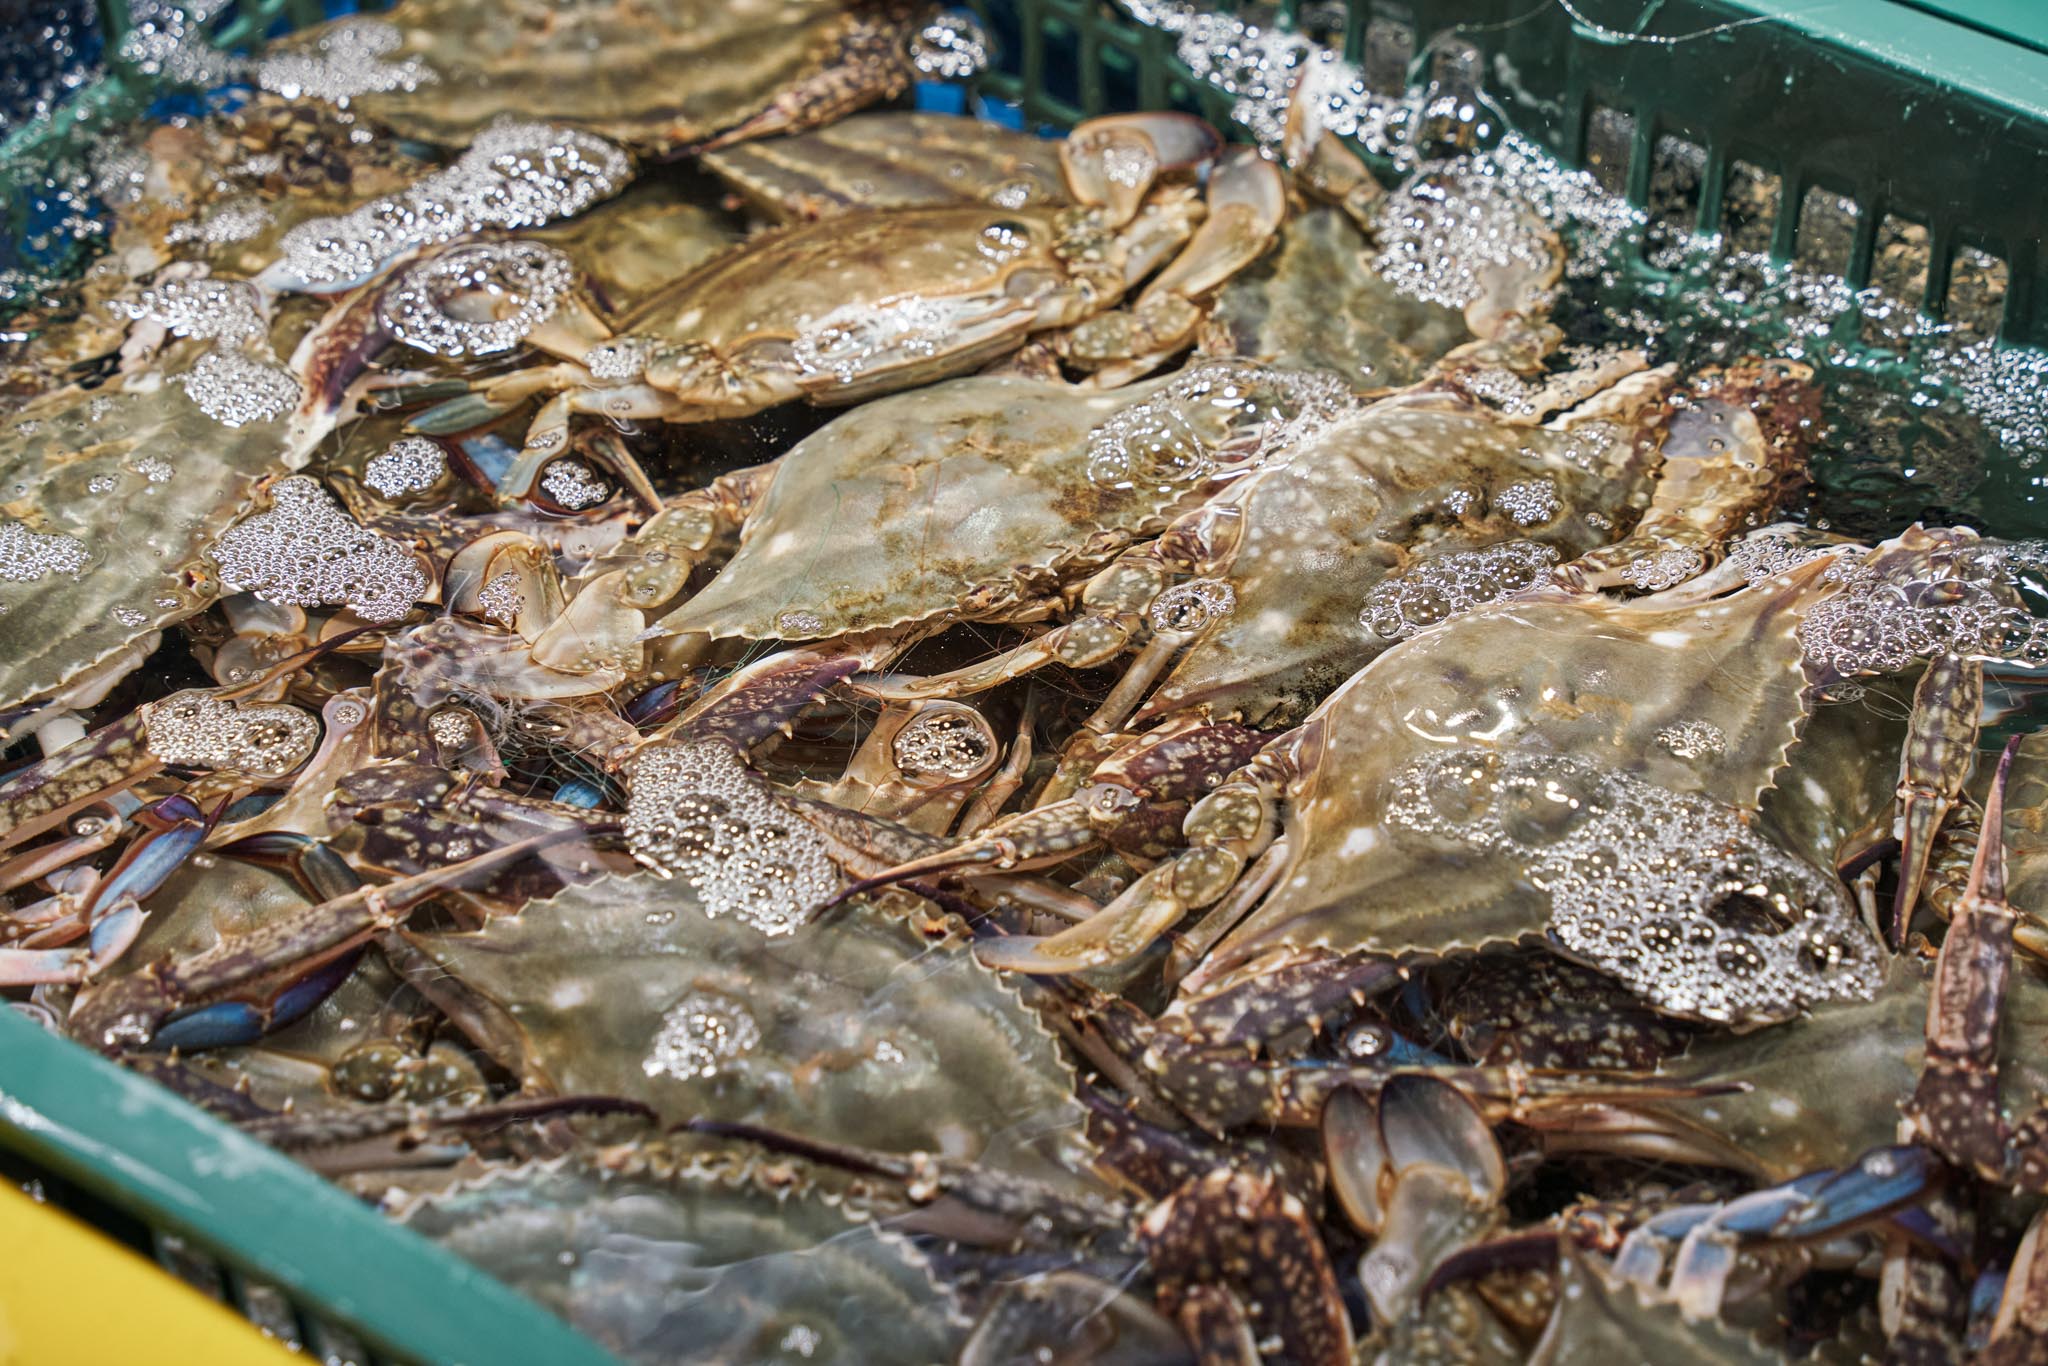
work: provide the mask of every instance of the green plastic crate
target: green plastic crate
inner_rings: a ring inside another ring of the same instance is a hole
[[[2048,175],[2048,3],[2038,0],[1357,0],[1315,6],[1349,58],[1395,83],[1476,62],[1516,127],[1645,205],[1659,149],[1675,138],[1705,156],[1696,188],[1698,226],[1717,228],[1731,171],[1747,167],[1775,179],[1779,199],[1769,245],[1782,258],[1800,251],[1810,192],[1855,206],[1846,275],[1856,285],[1870,280],[1881,234],[1902,223],[1924,234],[1924,306],[1938,315],[1950,304],[1951,262],[1965,248],[1989,254],[2005,271],[2001,335],[2016,342],[2048,343],[2039,240]],[[34,1173],[78,1206],[218,1264],[223,1286],[240,1303],[257,1284],[281,1294],[314,1354],[336,1328],[382,1362],[601,1363],[611,1359],[538,1308],[301,1168],[143,1079],[0,1008],[0,1170]],[[977,79],[981,95],[1016,106],[1029,123],[1063,126],[1116,108],[1190,108],[1224,123],[1231,98],[1199,82],[1173,57],[1174,36],[1142,27],[1099,0],[970,0],[1000,44],[997,66]],[[134,113],[145,91],[117,69],[52,120],[18,131],[0,153],[23,153],[79,121]],[[322,16],[319,0],[242,0],[218,16],[213,40],[230,48]],[[127,29],[124,3],[102,5],[109,52]],[[1298,14],[1293,1],[1265,12],[1285,26]]]

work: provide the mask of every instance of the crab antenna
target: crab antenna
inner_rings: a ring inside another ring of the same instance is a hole
[[[2003,902],[2005,894],[2003,807],[2011,763],[2022,738],[2014,735],[2007,743],[2002,753],[1986,803],[1981,831],[1965,894],[1980,901]]]

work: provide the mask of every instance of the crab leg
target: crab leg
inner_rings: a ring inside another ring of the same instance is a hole
[[[146,914],[140,904],[202,845],[220,810],[208,816],[184,796],[170,796],[141,811],[135,819],[145,832],[124,851],[106,877],[92,886],[69,926],[58,926],[29,937],[29,944],[54,942],[82,932],[88,937],[85,947],[50,949],[29,948],[0,950],[0,986],[85,982],[120,958],[140,933]]]
[[[2048,1212],[2036,1213],[2013,1258],[1989,1336],[1979,1360],[1985,1366],[2015,1366],[2019,1363],[2041,1360],[2048,1352],[2048,1231]]]
[[[1232,154],[1212,171],[1206,193],[1207,217],[1179,253],[1150,283],[1131,307],[1091,318],[1055,340],[1055,347],[1072,362],[1095,371],[1088,382],[1093,387],[1115,388],[1148,373],[1193,343],[1205,313],[1196,301],[1258,259],[1271,247],[1287,212],[1286,185],[1278,169],[1249,148]]]
[[[991,968],[1040,974],[1066,974],[1126,961],[1140,953],[1192,911],[1216,902],[1235,885],[1246,865],[1265,851],[1279,833],[1277,806],[1282,795],[1299,774],[1300,730],[1271,742],[1242,769],[1195,805],[1182,825],[1188,848],[1144,874],[1089,922],[1048,938],[1021,936],[979,943],[976,955]]]
[[[637,667],[653,614],[668,606],[683,591],[694,568],[730,550],[750,513],[767,491],[774,476],[774,461],[717,476],[711,483],[668,502],[611,560],[624,566],[607,569],[583,583],[561,613],[534,642],[534,658],[545,666],[573,671],[585,659],[624,658]]]
[[[2007,745],[1985,809],[1984,826],[1968,887],[1957,905],[1937,962],[1927,1017],[1925,1069],[1905,1112],[1909,1132],[1941,1155],[1992,1182],[2038,1192],[2048,1191],[2048,1106],[2010,1127],[2000,1109],[1998,1047],[2000,1021],[2012,964],[2014,927],[2019,919],[2005,899],[2002,825],[2005,781],[2018,740]]]
[[[1931,660],[1915,690],[1910,732],[1902,753],[1893,829],[1899,852],[1899,884],[1886,937],[1895,950],[1903,944],[1935,847],[1935,836],[1957,800],[1972,769],[1983,698],[1983,664],[1951,653]]]
[[[367,886],[258,927],[249,933],[182,960],[161,960],[89,989],[76,1003],[70,1024],[75,1035],[110,1053],[149,1045],[170,1015],[196,999],[222,992],[294,963],[322,962],[349,952],[435,894],[511,864],[564,840],[585,835],[580,826],[546,832],[492,849],[475,857],[378,886]]]

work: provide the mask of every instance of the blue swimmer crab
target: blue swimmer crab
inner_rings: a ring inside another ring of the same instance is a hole
[[[533,394],[554,393],[534,420],[508,493],[520,496],[563,442],[574,412],[675,422],[745,416],[799,397],[822,403],[854,402],[977,367],[1021,347],[1032,334],[1070,327],[1083,350],[1086,329],[1152,276],[1127,315],[1121,351],[1100,358],[1122,378],[1145,372],[1187,345],[1201,314],[1196,301],[1264,251],[1285,210],[1278,173],[1255,157],[1235,154],[1211,172],[1205,209],[1186,186],[1157,183],[1159,176],[1205,159],[1216,146],[1213,130],[1182,116],[1129,116],[1079,128],[1064,143],[1063,162],[1081,207],[1009,209],[958,203],[863,211],[763,234],[679,280],[620,322],[616,335],[594,328],[556,365],[499,376],[476,394],[418,415],[414,426],[428,432],[467,429]]]
[[[1757,1025],[1831,998],[1868,996],[1880,982],[1879,958],[1837,881],[1752,829],[1752,813],[1799,740],[1817,686],[1857,673],[1894,671],[1914,663],[1833,649],[1845,611],[1884,612],[1855,586],[1937,563],[1942,536],[1914,530],[1855,564],[1825,553],[1803,563],[1776,537],[1698,584],[1623,602],[1558,586],[1456,617],[1384,654],[1190,812],[1188,853],[1148,872],[1094,921],[1049,940],[992,941],[981,949],[986,961],[1031,972],[1070,971],[1130,957],[1196,906],[1217,902],[1258,858],[1263,899],[1226,899],[1218,918],[1240,919],[1183,986],[1202,1000],[1277,971],[1367,953],[1448,952],[1547,930],[1564,951],[1616,976],[1665,1013]],[[1939,725],[1922,731],[1926,744],[1970,745],[1973,731],[1939,740]],[[1655,831],[1686,831],[1687,848],[1664,850]],[[1370,765],[1328,766],[1330,754],[1374,756]]]
[[[791,1364],[949,1360],[971,1322],[924,1252],[904,1234],[855,1222],[857,1205],[834,1191],[809,1189],[791,1176],[714,1156],[671,1155],[647,1149],[610,1151],[493,1168],[456,1184],[401,1200],[392,1212],[399,1221],[539,1301],[627,1361],[658,1363],[693,1357]]]
[[[1703,376],[1682,391],[1662,372],[1627,375],[1641,360],[1621,356],[1587,378],[1595,393],[1542,428],[1503,419],[1446,382],[1430,381],[1332,424],[1111,564],[1083,592],[1103,605],[1004,656],[954,673],[875,689],[884,697],[945,696],[987,687],[1070,651],[1069,634],[1090,642],[1089,662],[1105,661],[1124,642],[1146,641],[1126,678],[1131,707],[1166,673],[1139,714],[1143,720],[1199,704],[1213,716],[1262,724],[1296,718],[1389,645],[1454,613],[1536,584],[1561,559],[1580,580],[1606,583],[1633,567],[1680,559],[1695,572],[1718,540],[1768,507],[1801,462],[1800,427],[1813,399],[1802,368],[1763,363]],[[1110,430],[1127,447],[1143,435]]]
[[[1105,393],[1013,376],[967,378],[872,402],[831,422],[768,466],[735,472],[678,499],[585,581],[567,610],[559,640],[543,640],[537,658],[559,668],[638,655],[642,634],[825,640],[967,620],[1030,621],[1061,611],[1069,587],[1226,481],[1286,446],[1292,434],[1342,408],[1342,391],[1319,378],[1226,363]],[[1096,429],[1119,416],[1140,416],[1173,432],[1182,463],[1147,482],[1105,482],[1095,477]],[[712,583],[671,607],[693,568],[727,551],[736,532],[739,546]]]
[[[888,1148],[929,1150],[1046,1177],[1076,1163],[1081,1113],[1071,1098],[1072,1078],[1029,1008],[960,944],[924,941],[907,921],[891,923],[878,908],[781,934],[730,906],[718,892],[645,873],[571,888],[467,934],[405,934],[500,1021],[487,1029],[499,1061],[533,1093],[608,1094],[644,1101],[668,1124],[704,1117],[819,1133]]]

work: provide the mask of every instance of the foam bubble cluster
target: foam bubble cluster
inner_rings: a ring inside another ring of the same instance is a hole
[[[407,269],[378,302],[379,323],[395,338],[418,349],[450,357],[485,356],[511,350],[553,313],[562,295],[574,285],[574,268],[565,253],[534,242],[487,242],[457,247]]]
[[[541,488],[559,505],[572,511],[578,511],[605,501],[611,496],[611,488],[596,478],[587,466],[579,461],[565,459],[552,462],[541,477]]]
[[[383,59],[403,45],[402,33],[389,23],[366,19],[352,19],[329,28],[307,49],[275,52],[264,55],[257,63],[256,78],[260,87],[289,99],[307,97],[342,103],[357,95],[414,91],[439,79],[416,55],[394,62]]]
[[[761,1044],[761,1029],[743,1002],[716,990],[692,991],[666,1012],[641,1066],[648,1077],[667,1075],[682,1080],[711,1079],[729,1063],[744,1057]]]
[[[1630,586],[1642,592],[1657,592],[1690,580],[1705,568],[1705,556],[1699,551],[1689,547],[1674,547],[1636,558],[1623,567],[1622,574]]]
[[[1125,0],[1125,8],[1141,22],[1177,35],[1176,55],[1195,77],[1235,98],[1230,116],[1264,145],[1279,144],[1287,134],[1290,107],[1294,102],[1316,127],[1357,139],[1375,154],[1411,159],[1406,138],[1422,115],[1421,95],[1396,100],[1369,90],[1361,71],[1332,50],[1297,33],[1259,25],[1182,0]]]
[[[1492,503],[1495,508],[1506,513],[1519,527],[1537,526],[1554,519],[1562,512],[1563,506],[1555,483],[1548,479],[1532,479],[1508,485],[1493,496]]]
[[[369,622],[387,622],[403,617],[427,590],[428,581],[416,558],[404,545],[357,525],[314,478],[294,475],[272,488],[272,509],[237,524],[221,536],[210,551],[226,586],[284,606],[345,605]]]
[[[177,336],[223,341],[239,346],[263,343],[268,335],[256,289],[246,281],[200,276],[168,279],[143,290],[135,300],[114,300],[109,306],[131,320],[156,322]]]
[[[955,81],[970,78],[986,68],[990,59],[992,46],[988,34],[971,15],[959,10],[937,15],[913,37],[910,44],[911,62],[920,74],[932,80]]]
[[[903,726],[891,740],[891,755],[898,768],[908,776],[959,780],[973,776],[986,768],[996,754],[996,744],[985,723],[966,709],[929,708]]]
[[[289,704],[236,704],[200,690],[179,693],[145,709],[144,723],[148,749],[168,766],[229,770],[261,776],[280,776],[300,766],[312,753],[320,737],[320,726],[310,713]]]
[[[851,304],[833,310],[802,331],[792,342],[791,356],[799,371],[808,375],[830,375],[841,384],[854,382],[879,357],[933,357],[955,339],[956,307],[940,300],[912,297],[881,304]]]
[[[1383,640],[1400,640],[1478,606],[1513,596],[1535,586],[1560,559],[1554,547],[1519,539],[1474,551],[1457,552],[1428,559],[1400,574],[1384,579],[1370,591],[1360,615],[1360,622]]]
[[[250,358],[245,354],[216,347],[205,352],[191,368],[175,378],[193,404],[208,417],[230,428],[274,419],[295,408],[303,391],[298,381],[286,371]]]
[[[1112,488],[1188,486],[1213,476],[1222,469],[1249,470],[1279,458],[1341,418],[1359,410],[1360,401],[1338,376],[1325,372],[1284,370],[1235,362],[1209,362],[1191,366],[1154,393],[1109,417],[1091,432],[1087,468],[1091,481]]]
[[[696,890],[708,916],[732,915],[768,936],[792,934],[816,907],[837,891],[841,880],[821,838],[803,819],[778,805],[730,747],[719,740],[654,745],[642,750],[633,763],[625,826],[629,848],[642,863],[682,877]]]
[[[142,291],[134,300],[116,301],[110,306],[132,320],[151,322],[178,336],[212,341],[212,346],[184,373],[175,377],[195,406],[211,418],[231,428],[275,418],[297,405],[302,391],[297,379],[276,364],[258,290],[247,281],[213,279],[203,275],[167,279]]]
[[[1679,758],[1691,760],[1716,757],[1725,752],[1727,743],[1725,732],[1712,723],[1700,720],[1688,720],[1668,725],[1660,729],[1654,737],[1657,743]]]
[[[1728,558],[1750,585],[1758,584],[1814,559],[1836,553],[1836,547],[1813,543],[1795,535],[1770,532],[1760,532],[1736,541],[1729,547]]]
[[[644,372],[651,349],[648,342],[641,338],[624,337],[593,345],[581,358],[581,363],[590,373],[593,379],[605,383],[625,383],[638,379]]]
[[[90,557],[87,547],[74,537],[53,533],[36,533],[21,521],[0,521],[0,578],[12,582],[34,582],[55,574],[78,575],[86,566]]]
[[[1412,178],[1382,202],[1377,223],[1380,252],[1373,266],[1395,289],[1418,299],[1460,309],[1476,301],[1488,289],[1487,276],[1508,271],[1540,280],[1556,265],[1554,241],[1519,185],[1498,173],[1491,162],[1476,156],[1438,165]]]
[[[403,437],[367,463],[363,483],[387,499],[429,490],[444,477],[447,469],[445,451],[435,442],[423,436]]]
[[[495,576],[484,585],[478,596],[479,607],[483,615],[494,622],[509,627],[513,625],[526,603],[519,576],[515,571],[506,570]]]
[[[1841,676],[1902,671],[1916,661],[1951,655],[1982,659],[2015,659],[2033,665],[2048,664],[2048,623],[2035,618],[2019,600],[1997,546],[1950,557],[1909,579],[1888,575],[1879,567],[1841,559],[1827,570],[1824,580],[1842,585],[1836,593],[1809,609],[1798,628],[1803,654],[1811,665]]]
[[[1397,777],[1387,819],[1401,830],[1505,855],[1524,866],[1526,879],[1550,897],[1549,933],[1568,953],[1612,975],[1654,1007],[1671,1014],[1720,1022],[1773,1020],[1826,1000],[1870,997],[1882,977],[1879,950],[1836,881],[1759,839],[1737,811],[1699,794],[1672,792],[1628,773],[1567,756],[1460,748],[1433,754],[1408,765]]]
[[[327,293],[366,280],[397,255],[487,228],[514,230],[535,227],[578,213],[616,192],[631,177],[631,160],[616,147],[588,133],[546,124],[502,119],[485,129],[457,161],[395,196],[372,201],[344,215],[307,221],[284,234],[280,270],[287,287]]]
[[[1202,630],[1234,609],[1236,602],[1235,590],[1228,582],[1217,579],[1196,579],[1165,589],[1153,601],[1148,612],[1153,630],[1164,633],[1194,633]]]

